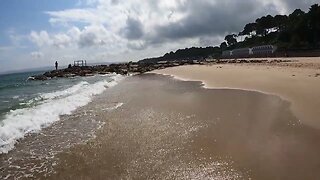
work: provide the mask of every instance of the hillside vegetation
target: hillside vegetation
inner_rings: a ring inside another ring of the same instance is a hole
[[[290,15],[277,15],[273,16],[269,15],[261,17],[250,23],[246,24],[241,32],[229,34],[225,37],[225,41],[220,44],[220,46],[212,47],[212,46],[204,48],[200,47],[195,47],[180,49],[175,52],[167,53],[163,56],[155,58],[150,58],[139,61],[141,63],[162,61],[183,60],[203,59],[211,56],[217,58],[221,56],[222,51],[227,50],[270,44],[278,46],[278,51],[303,50],[311,50],[320,48],[320,8],[318,4],[315,4],[310,7],[308,12],[305,12],[300,9],[296,9]],[[240,39],[245,39],[242,41],[237,41]]]

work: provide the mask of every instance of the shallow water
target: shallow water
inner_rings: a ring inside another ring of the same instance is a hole
[[[56,162],[55,155],[77,144],[82,144],[95,137],[95,132],[105,124],[95,119],[95,113],[98,108],[84,108],[84,106],[91,102],[97,95],[117,84],[124,77],[112,74],[103,76],[80,77],[69,79],[54,79],[42,82],[36,81],[25,81],[29,73],[11,75],[1,76],[1,82],[7,82],[7,86],[11,86],[10,83],[18,85],[13,88],[2,88],[0,92],[0,98],[9,100],[6,107],[1,109],[3,114],[0,118],[0,179],[15,179],[26,178],[45,177],[52,173]],[[120,105],[114,107],[114,104],[110,104],[110,110],[117,109]],[[13,82],[9,79],[17,79]],[[11,96],[18,97],[13,99]],[[14,106],[9,105],[14,103]]]
[[[71,114],[74,110],[87,104],[91,101],[94,96],[103,92],[107,88],[115,85],[122,76],[115,75],[84,77],[54,79],[46,81],[27,81],[28,76],[32,73],[21,73],[23,74],[2,75],[0,78],[1,87],[0,92],[0,99],[2,102],[0,105],[0,154],[5,153],[13,149],[16,143],[30,133],[38,133],[44,128],[59,120],[59,116]]]
[[[56,155],[67,150],[72,147],[78,144],[85,144],[96,137],[96,132],[106,123],[101,121],[96,117],[100,108],[90,104],[89,102],[89,106],[85,106],[78,109],[70,115],[61,116],[59,121],[56,122],[49,127],[42,129],[40,133],[28,135],[18,143],[14,149],[8,153],[0,155],[0,179],[13,179],[36,178],[44,178],[55,172],[55,167],[57,164],[57,159]],[[117,104],[112,103],[103,105],[108,108],[108,112],[115,110],[121,106]]]

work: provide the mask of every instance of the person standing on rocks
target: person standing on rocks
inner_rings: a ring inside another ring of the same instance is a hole
[[[58,70],[58,62],[56,60],[55,65],[56,70]]]

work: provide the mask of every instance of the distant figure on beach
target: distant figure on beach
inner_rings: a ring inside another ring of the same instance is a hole
[[[56,60],[55,65],[56,71],[58,68],[58,62]]]

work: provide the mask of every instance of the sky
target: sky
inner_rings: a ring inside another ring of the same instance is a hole
[[[168,52],[183,48],[195,46],[212,46],[219,45],[227,34],[239,32],[243,29],[244,25],[264,15],[287,14],[298,8],[307,11],[312,4],[319,3],[316,0],[186,0],[0,0],[0,72],[42,67],[53,66],[56,60],[61,65],[66,65],[76,60],[86,60],[91,63],[104,62],[114,62],[135,61],[149,57],[160,56]]]

